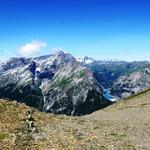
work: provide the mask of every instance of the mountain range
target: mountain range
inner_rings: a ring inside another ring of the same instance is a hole
[[[101,61],[86,57],[84,58],[75,58],[70,54],[61,51],[54,54],[32,58],[11,58],[7,61],[3,63],[0,63],[0,98],[15,100],[36,108],[42,111],[47,112],[58,114],[74,115],[77,116],[88,114],[105,107],[113,103],[111,97],[110,99],[105,96],[106,89],[109,89],[110,93],[111,93],[109,97],[115,96],[116,99],[120,99],[125,97],[131,95],[138,93],[138,92],[150,87],[150,62],[146,61],[138,62],[112,61]]]
[[[113,95],[119,98],[119,99],[122,98],[129,96],[150,87],[150,62],[148,61],[135,61],[131,62],[121,61],[112,60],[108,61],[103,61],[95,60],[92,58],[84,57],[86,58],[82,58],[82,62],[80,58],[80,61],[81,63],[92,71],[95,78],[99,83],[103,89],[109,89],[112,95]]]

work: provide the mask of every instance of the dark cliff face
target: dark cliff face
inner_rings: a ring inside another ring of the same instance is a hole
[[[39,57],[32,59],[18,58],[14,58],[5,63],[2,64],[0,68],[0,97],[12,99],[16,99],[17,101],[25,103],[30,106],[32,106],[44,111],[58,114],[77,115],[83,115],[88,114],[109,104],[102,100],[102,91],[97,82],[94,78],[92,73],[86,68],[82,66],[77,62],[75,58],[68,54],[61,52],[56,53],[56,54],[43,57]]]

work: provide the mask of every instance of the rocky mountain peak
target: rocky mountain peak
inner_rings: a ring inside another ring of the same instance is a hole
[[[65,53],[61,51],[54,54],[32,58],[26,59],[28,58],[11,58],[7,63],[3,64],[2,68],[4,68],[0,70],[0,97],[12,99],[16,99],[17,101],[25,103],[30,106],[35,107],[43,111],[59,114],[76,115],[84,115],[90,113],[103,107],[109,104],[103,100],[102,95],[102,90],[98,83],[93,76],[92,72],[88,68],[84,67],[78,62],[76,60],[71,54]]]

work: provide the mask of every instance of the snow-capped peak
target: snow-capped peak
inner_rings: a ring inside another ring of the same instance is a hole
[[[38,67],[38,69],[37,67],[35,71],[37,72],[41,72],[41,68]]]
[[[94,62],[95,60],[93,58],[85,56],[86,57],[81,58],[83,57],[79,58],[76,58],[77,61],[81,63],[90,64]]]
[[[84,58],[77,58],[75,59],[79,62],[84,62]]]

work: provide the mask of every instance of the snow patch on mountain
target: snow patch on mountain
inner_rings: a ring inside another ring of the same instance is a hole
[[[78,61],[78,62],[86,64],[90,64],[94,62],[95,60],[93,58],[85,56],[86,57],[81,58],[83,57],[79,58],[79,57],[75,59]]]

